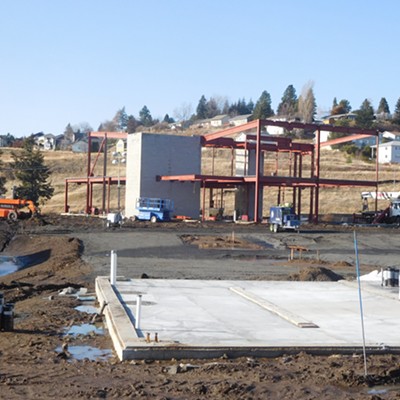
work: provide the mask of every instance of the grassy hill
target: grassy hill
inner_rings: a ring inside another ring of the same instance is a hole
[[[45,163],[49,166],[52,173],[51,182],[55,190],[54,197],[41,207],[43,213],[54,212],[59,213],[64,211],[65,178],[72,177],[85,177],[87,173],[87,155],[61,151],[44,152]],[[375,180],[375,162],[366,162],[356,158],[352,158],[336,150],[323,150],[321,154],[321,177],[325,178],[348,179]],[[370,188],[331,188],[320,190],[320,214],[343,213],[352,213],[361,210],[361,191],[372,190]],[[380,165],[379,180],[388,182],[381,185],[379,190],[394,191],[400,190],[400,165]],[[69,203],[72,212],[83,212],[85,207],[86,186],[73,184],[69,188]],[[214,152],[219,162],[214,163],[214,174],[228,175],[231,173],[231,150],[218,149]],[[269,206],[275,204],[277,200],[277,189],[267,187],[264,191],[264,216],[268,213]],[[202,158],[202,174],[212,174],[212,149],[203,149]],[[279,175],[287,175],[289,162],[288,154],[279,154]],[[264,173],[269,176],[275,168],[275,154],[268,154],[265,159]],[[224,196],[226,213],[232,213],[234,194],[228,191]],[[309,209],[309,190],[304,190],[302,198],[302,212],[307,213]],[[108,175],[118,176],[118,167],[111,164],[112,157],[110,148],[108,159]],[[98,184],[94,192],[94,202],[95,206],[101,206],[102,187]],[[111,207],[115,209],[117,205],[117,187],[113,186],[111,192]],[[7,166],[11,159],[10,155],[12,150],[18,152],[18,149],[3,149],[3,160]],[[309,156],[303,159],[303,176],[310,176],[309,166],[310,162]],[[94,174],[98,176],[102,175],[103,157],[100,154]],[[7,186],[9,190],[6,197],[11,196],[11,188],[15,184],[9,171],[6,171],[8,181]],[[290,189],[286,189],[283,194],[285,201],[290,202],[292,197]],[[124,206],[125,200],[124,187],[121,191],[121,205]],[[120,175],[125,176],[125,165],[121,165]],[[382,202],[379,207],[384,208],[387,202]]]

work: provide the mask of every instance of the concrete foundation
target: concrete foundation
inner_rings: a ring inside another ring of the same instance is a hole
[[[305,350],[316,354],[361,352],[362,346],[362,335],[357,286],[352,282],[223,281],[142,279],[132,280],[118,279],[115,286],[110,285],[108,278],[100,277],[96,281],[96,292],[101,306],[106,303],[105,312],[106,322],[117,353],[121,360],[133,359],[210,358],[219,357],[225,354],[229,357],[248,356],[274,356]],[[363,304],[367,351],[377,353],[388,351],[395,352],[400,351],[400,313],[398,288],[383,288],[375,282],[363,282]],[[142,302],[140,329],[135,329],[136,307],[139,294]]]

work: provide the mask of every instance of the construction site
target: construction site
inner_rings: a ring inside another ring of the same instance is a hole
[[[22,219],[2,225],[3,256],[17,265],[1,278],[0,288],[8,302],[15,304],[14,328],[1,331],[0,358],[7,369],[0,374],[5,396],[10,399],[40,395],[44,398],[58,396],[75,398],[106,397],[205,398],[314,398],[363,399],[378,395],[388,399],[398,396],[400,349],[398,334],[398,234],[397,218],[385,208],[391,223],[327,223],[321,219],[321,192],[332,187],[359,191],[360,213],[381,215],[377,203],[380,191],[380,166],[375,163],[374,179],[344,179],[327,177],[322,167],[322,147],[368,135],[378,136],[378,132],[353,128],[336,128],[347,136],[332,142],[319,143],[319,132],[327,126],[312,126],[316,133],[315,144],[266,134],[266,127],[274,121],[255,121],[243,126],[200,136],[92,132],[90,137],[101,137],[103,151],[87,154],[87,176],[65,179],[63,215],[45,214],[39,219]],[[274,214],[285,202],[299,219],[299,225],[269,229]],[[109,174],[108,150],[117,140],[126,142],[116,148],[118,175]],[[85,189],[85,207],[81,213],[72,195],[75,185]],[[312,128],[305,124],[274,122],[288,130]],[[360,208],[363,197],[370,199],[368,210]],[[218,173],[221,162],[231,173],[224,175]],[[108,218],[121,213],[123,221]],[[360,312],[359,287],[364,311]]]

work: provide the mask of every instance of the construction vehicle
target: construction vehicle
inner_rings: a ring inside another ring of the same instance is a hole
[[[28,200],[18,199],[12,199],[0,198],[0,218],[5,218],[11,221],[15,221],[18,219],[28,218],[33,215],[37,214],[37,209],[32,200]]]
[[[281,230],[294,230],[298,231],[300,227],[300,220],[299,216],[295,213],[293,207],[289,204],[279,206],[274,206],[270,208],[270,213],[269,224],[271,232],[275,233]]]
[[[400,224],[400,192],[363,192],[361,196],[363,203],[362,210],[361,214],[353,214],[353,222],[357,223],[378,224]],[[369,210],[368,200],[369,198],[380,200],[388,200],[389,204],[386,208],[382,210],[372,211]]]
[[[121,227],[123,223],[123,217],[121,213],[119,212],[115,213],[109,213],[107,214],[106,223],[106,227],[109,228]]]
[[[171,215],[173,211],[173,201],[169,199],[153,198],[143,197],[139,197],[136,202],[136,209],[138,210],[138,214],[133,217],[134,220],[140,220],[149,221],[153,223],[158,222],[167,221],[171,221]]]

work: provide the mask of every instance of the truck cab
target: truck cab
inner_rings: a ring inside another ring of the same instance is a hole
[[[270,230],[275,233],[281,230],[299,230],[300,224],[300,220],[297,214],[295,214],[293,207],[285,205],[286,206],[275,206],[270,208],[270,215],[269,222]]]

